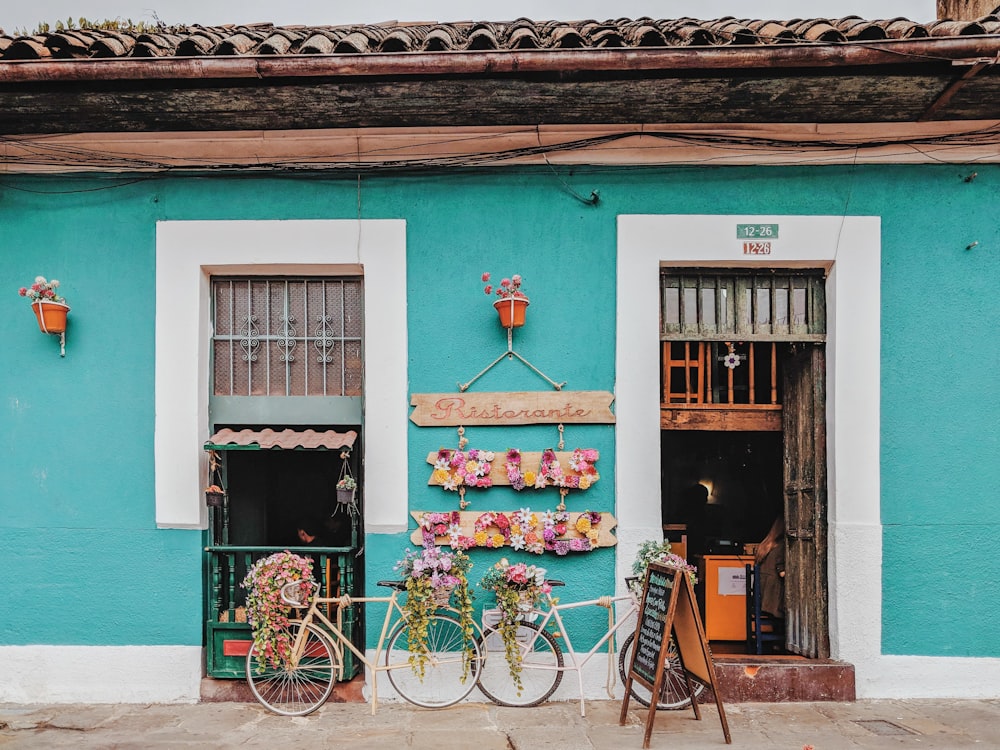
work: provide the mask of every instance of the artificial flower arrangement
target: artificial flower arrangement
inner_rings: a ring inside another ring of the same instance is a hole
[[[586,490],[600,478],[595,466],[599,454],[596,449],[575,449],[570,458],[570,467],[578,474],[566,474],[563,469],[554,450],[550,448],[543,451],[538,472],[526,471],[522,472],[522,457],[520,449],[512,448],[507,451],[505,467],[510,484],[517,492],[529,487],[542,489],[548,486],[556,486],[561,488]]]
[[[466,550],[474,547],[495,549],[509,546],[513,549],[539,554],[549,551],[561,556],[573,552],[589,552],[598,547],[599,526],[603,518],[599,512],[586,511],[579,514],[573,526],[582,538],[563,538],[570,528],[571,514],[563,510],[534,512],[529,508],[522,508],[509,515],[492,511],[481,514],[475,519],[472,536],[463,534],[460,523],[461,517],[458,511],[447,513],[425,513],[421,518],[421,527],[426,535],[449,537],[449,546],[458,550]]]
[[[39,300],[66,304],[65,298],[59,295],[56,290],[60,287],[60,282],[55,279],[48,281],[42,276],[37,276],[31,286],[19,288],[18,293],[20,296],[28,298],[33,303]]]
[[[456,491],[461,487],[490,488],[493,483],[490,475],[495,454],[493,452],[474,449],[466,451],[441,448],[438,452],[438,456],[434,467],[433,480],[447,490]]]
[[[357,485],[356,481],[353,476],[345,476],[338,481],[336,485],[336,489],[341,490],[351,490],[356,489]]]
[[[474,638],[473,611],[473,596],[467,577],[472,564],[471,559],[461,550],[449,552],[436,545],[433,532],[423,529],[423,547],[418,550],[405,549],[403,556],[393,568],[405,578],[407,597],[402,606],[409,626],[408,646],[410,653],[409,662],[418,678],[423,679],[428,658],[428,633],[431,615],[440,607],[447,606],[453,596],[465,640],[465,655],[463,659],[463,682],[471,671],[472,643]]]
[[[671,546],[669,541],[663,541],[645,540],[639,546],[636,557],[632,565],[632,572],[635,577],[629,580],[629,588],[637,596],[641,596],[647,569],[650,563],[654,562],[672,569],[681,570],[687,573],[693,585],[698,582],[696,566],[691,565],[682,557],[671,552]]]
[[[520,274],[515,274],[510,277],[503,278],[495,289],[495,295],[501,299],[518,298],[526,298],[526,294],[521,290],[522,278]],[[494,293],[494,287],[490,284],[491,274],[485,271],[480,278],[485,285],[484,290],[485,295],[490,295]]]
[[[551,586],[545,581],[546,569],[538,566],[521,563],[511,564],[505,557],[488,570],[479,583],[479,587],[494,593],[500,616],[496,629],[500,633],[511,676],[519,693],[522,687],[521,676],[521,659],[517,638],[518,624],[536,608],[543,596],[551,593]]]
[[[292,645],[289,629],[289,617],[292,607],[281,600],[281,588],[287,584],[298,581],[302,583],[303,593],[308,597],[316,588],[313,572],[313,560],[285,550],[263,558],[253,564],[241,584],[248,592],[246,600],[247,620],[253,630],[253,643],[257,653],[258,671],[263,671],[267,665],[274,669],[286,658]]]

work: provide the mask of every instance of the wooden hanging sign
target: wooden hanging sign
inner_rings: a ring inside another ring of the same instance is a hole
[[[518,452],[521,477],[518,483],[521,491],[528,492],[549,487],[577,490],[586,490],[601,478],[595,467],[600,454],[595,448],[582,451],[558,451]],[[507,466],[510,450],[493,451],[475,450],[476,458],[472,458],[471,451],[465,451],[463,455],[476,464],[474,481],[466,483],[468,488],[515,485]],[[450,456],[455,454],[452,448],[427,454],[426,462],[433,466],[427,485],[444,487],[453,491],[462,485],[466,466],[460,466],[457,471],[452,467],[436,468],[444,450]]]
[[[692,682],[692,677],[705,684],[714,695],[726,743],[731,743],[731,737],[723,705],[719,695],[713,659],[700,617],[691,580],[685,571],[651,562],[647,570],[634,639],[635,646],[626,681],[619,725],[626,724],[632,682],[637,681],[657,697],[662,692],[671,644],[675,647],[696,720],[702,718]],[[642,748],[648,748],[657,711],[656,700],[650,702]]]
[[[615,416],[610,407],[614,399],[614,393],[603,391],[558,391],[544,392],[453,393],[416,393],[411,395],[411,406],[415,407],[409,419],[418,426],[504,426],[534,424],[580,423],[615,424]]]
[[[546,514],[543,510],[532,511],[530,520],[521,520],[520,511],[508,512],[499,511],[475,512],[466,511],[428,512],[419,510],[410,512],[419,527],[411,533],[411,542],[417,546],[423,543],[423,524],[428,521],[428,530],[435,535],[435,544],[446,546],[458,544],[461,549],[510,547],[538,553],[545,551],[560,554],[591,551],[596,548],[617,546],[617,538],[613,532],[618,522],[613,513],[570,512],[564,514],[565,522],[553,524],[553,539],[545,540]],[[559,513],[550,511],[547,515],[561,521]],[[589,539],[589,544],[578,544]],[[516,525],[516,534],[510,530]]]

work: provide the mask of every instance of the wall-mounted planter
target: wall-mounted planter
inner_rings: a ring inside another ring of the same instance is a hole
[[[49,334],[61,334],[66,331],[67,323],[67,315],[70,310],[69,306],[63,303],[44,300],[35,300],[30,304],[35,315],[41,332]]]
[[[526,309],[529,304],[528,298],[524,297],[509,297],[496,300],[493,304],[499,315],[502,327],[507,328],[521,327],[525,324]]]

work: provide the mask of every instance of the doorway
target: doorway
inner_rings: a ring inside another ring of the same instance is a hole
[[[829,657],[829,625],[826,563],[825,326],[824,273],[819,269],[663,269],[661,276],[661,509],[665,538],[684,545],[686,556],[699,567],[701,582],[698,592],[709,640],[745,640],[750,630],[749,587],[741,597],[738,576],[750,581],[755,551],[776,519],[782,519],[786,531],[780,547],[785,559],[781,582],[783,651],[812,658]]]

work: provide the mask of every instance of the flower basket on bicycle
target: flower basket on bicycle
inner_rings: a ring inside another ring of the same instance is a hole
[[[446,551],[435,545],[433,534],[425,531],[423,548],[419,550],[405,550],[403,558],[398,561],[393,568],[403,574],[407,597],[402,607],[410,627],[408,646],[410,653],[410,662],[416,675],[422,678],[429,658],[428,627],[431,617],[437,609],[449,607],[453,595],[455,599],[455,606],[463,632],[467,634],[468,646],[467,654],[471,654],[471,642],[473,638],[473,616],[472,593],[468,584],[467,574],[472,565],[470,557],[461,551]]]
[[[479,585],[483,588],[494,593],[499,613],[499,621],[496,626],[504,645],[504,650],[511,676],[516,686],[521,688],[521,656],[518,644],[518,632],[522,622],[529,618],[543,596],[552,590],[545,580],[546,570],[538,566],[521,563],[512,564],[504,557],[487,571]]]

